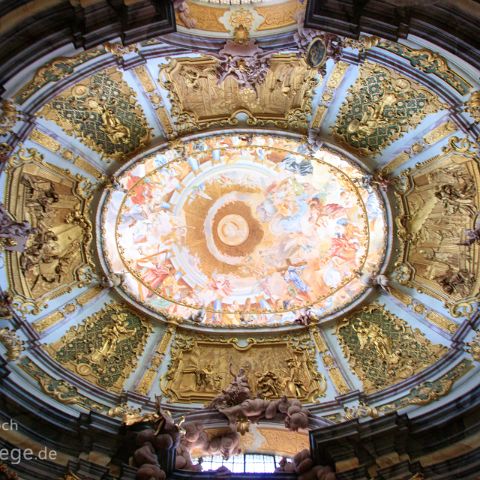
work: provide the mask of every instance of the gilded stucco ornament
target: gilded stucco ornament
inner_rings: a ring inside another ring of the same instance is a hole
[[[54,310],[46,315],[35,319],[32,325],[37,332],[42,333],[51,328],[62,320],[72,315],[77,311],[77,307],[82,307],[87,304],[94,301],[94,299],[104,290],[98,285],[93,285],[83,292],[76,296],[75,301],[70,301]]]
[[[378,412],[383,415],[413,405],[427,405],[447,395],[456,381],[462,377],[473,368],[471,360],[463,360],[441,377],[435,380],[423,382],[411,389],[407,395],[387,404],[377,407]]]
[[[27,242],[30,236],[37,232],[35,230],[28,221],[17,222],[8,211],[2,203],[0,203],[0,250],[21,252],[25,250]]]
[[[472,118],[477,122],[480,122],[480,91],[477,91],[473,92],[468,100],[465,104],[465,111],[469,113]]]
[[[151,130],[148,125],[143,110],[137,102],[136,93],[124,80],[120,71],[113,67],[96,73],[86,79],[78,82],[72,87],[62,92],[40,110],[37,115],[58,124],[67,134],[78,137],[86,146],[99,153],[104,157],[119,160],[124,158],[145,146],[149,143]]]
[[[81,287],[91,282],[93,265],[91,253],[92,227],[88,218],[92,184],[84,177],[46,162],[42,154],[30,147],[27,151],[22,149],[11,158],[7,169],[8,175],[6,208],[24,228],[33,228],[25,244],[25,248],[18,252],[8,252],[7,261],[7,269],[11,291],[15,297],[15,302],[21,311],[32,311],[38,313],[48,300],[56,297],[77,286]]]
[[[106,405],[102,405],[79,393],[77,388],[66,381],[61,379],[56,379],[52,377],[42,369],[28,357],[22,357],[19,362],[19,367],[24,371],[38,383],[44,393],[58,401],[65,404],[76,405],[88,411],[92,410],[99,411],[106,414],[109,409]]]
[[[432,309],[424,305],[424,303],[417,300],[400,289],[395,287],[390,290],[391,295],[416,314],[424,316],[429,322],[451,335],[455,334],[459,327],[454,321]]]
[[[480,281],[476,272],[480,267],[478,253],[480,246],[476,239],[478,227],[478,213],[480,209],[480,169],[478,157],[470,142],[466,139],[452,137],[442,153],[402,173],[404,188],[397,192],[398,204],[400,212],[396,220],[401,249],[396,272],[397,279],[402,283],[427,293],[444,302],[454,317],[473,314],[480,292]]]
[[[436,95],[408,78],[390,69],[368,62],[361,65],[359,78],[349,90],[346,101],[342,105],[333,130],[334,137],[343,144],[359,154],[367,156],[378,153],[384,148],[418,125],[425,116],[445,108]]]
[[[123,419],[136,417],[136,418],[142,414],[142,410],[140,407],[136,408],[131,406],[127,403],[123,403],[109,409],[107,413],[108,417],[119,417]]]
[[[414,49],[405,45],[392,41],[382,40],[378,45],[379,48],[387,50],[408,60],[413,67],[425,73],[434,75],[441,79],[456,90],[462,95],[466,95],[471,90],[472,85],[449,66],[447,60],[438,53],[425,48],[421,49]]]
[[[200,334],[193,336],[180,330],[175,337],[171,352],[171,358],[168,370],[161,383],[163,391],[171,401],[196,402],[210,401],[230,384],[230,379],[239,375],[243,378],[248,373],[248,390],[252,395],[269,399],[279,398],[283,395],[298,398],[309,403],[326,394],[326,378],[318,370],[314,345],[309,334],[289,335],[281,338],[277,337],[247,338],[245,346],[238,338],[232,338]]]
[[[41,387],[43,391],[56,400],[62,403],[67,404],[77,404],[81,403],[82,399],[78,393],[77,389],[64,380],[59,380],[43,378],[39,378],[38,380]]]
[[[359,402],[359,404],[355,406],[349,407],[344,407],[344,411],[343,418],[344,421],[349,421],[354,419],[363,418],[377,418],[379,415],[377,408],[370,406],[363,402]]]
[[[395,170],[400,168],[412,157],[420,153],[430,146],[435,144],[449,136],[458,129],[457,125],[451,120],[447,120],[431,130],[423,136],[423,138],[412,145],[406,148],[387,163],[381,167],[381,171],[387,174],[391,174]],[[397,188],[402,180],[402,179],[398,179]]]
[[[8,291],[0,290],[0,318],[5,319],[12,317],[14,299],[12,294]]]
[[[24,341],[20,340],[14,331],[7,328],[0,328],[0,342],[5,346],[6,350],[6,356],[9,361],[16,360],[24,350]]]
[[[176,326],[169,326],[163,336],[156,349],[154,354],[149,363],[148,368],[143,375],[139,383],[135,389],[137,392],[143,395],[148,395],[153,386],[155,378],[158,373],[170,342],[175,333]]]
[[[105,51],[112,54],[118,58],[123,58],[124,55],[131,53],[138,52],[138,47],[136,44],[126,45],[122,45],[121,43],[111,42],[105,42],[104,47]]]
[[[255,89],[241,87],[237,80],[228,75],[220,84],[217,77],[218,60],[207,57],[197,58],[177,58],[161,68],[159,82],[167,91],[172,105],[171,112],[177,132],[181,134],[210,127],[235,126],[238,122],[236,115],[243,111],[248,117],[247,123],[252,126],[272,126],[303,131],[307,129],[314,89],[321,79],[314,70],[309,69],[303,60],[297,59],[295,55],[273,55],[269,61],[269,67],[263,82],[256,85]]]
[[[106,53],[104,47],[98,47],[82,52],[77,55],[69,57],[58,57],[39,68],[34,75],[32,80],[23,86],[15,95],[15,101],[20,105],[42,88],[49,83],[58,81],[66,78],[70,76],[75,72],[75,68],[88,61]]]
[[[0,104],[0,137],[5,136],[10,133],[11,129],[15,124],[21,117],[21,115],[12,101],[7,99],[8,100],[2,100]]]
[[[298,48],[297,52],[297,56],[304,57],[307,64],[311,68],[315,68],[324,76],[326,72],[325,63],[327,59],[332,59],[337,63],[340,59],[344,45],[343,39],[337,35],[331,33],[321,32],[317,30],[304,27],[305,19],[305,10],[298,10],[295,15],[297,23],[297,30],[294,34],[294,39]]]
[[[112,303],[89,317],[80,325],[71,327],[63,337],[57,342],[48,346],[47,349],[54,358],[68,368],[90,381],[104,388],[119,391],[128,376],[136,366],[137,360],[143,351],[147,339],[153,328],[139,316],[127,307],[121,304]]]
[[[448,350],[444,346],[431,343],[420,330],[411,328],[406,322],[379,305],[372,304],[351,315],[342,321],[337,327],[337,336],[343,351],[353,370],[363,383],[365,392],[370,393],[399,382],[419,372],[429,366],[441,357]]]
[[[480,362],[480,332],[477,332],[476,335],[473,340],[467,343],[467,351],[470,353],[474,360]]]

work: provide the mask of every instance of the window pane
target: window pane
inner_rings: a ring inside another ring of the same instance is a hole
[[[256,454],[250,453],[248,454],[235,455],[226,460],[220,455],[203,457],[203,471],[215,470],[223,465],[233,473],[273,473],[275,469],[279,464],[282,457],[269,454]]]

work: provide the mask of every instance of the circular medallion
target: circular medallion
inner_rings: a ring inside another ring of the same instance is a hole
[[[369,187],[362,187],[363,171],[339,155],[326,150],[311,153],[301,141],[294,138],[261,134],[249,135],[230,134],[205,137],[186,142],[182,156],[175,150],[168,149],[142,159],[123,171],[117,179],[123,189],[116,190],[107,198],[102,217],[103,247],[110,271],[126,275],[121,287],[135,301],[154,312],[180,319],[188,319],[202,308],[206,311],[204,322],[209,325],[228,326],[283,324],[293,322],[304,308],[311,308],[316,315],[323,316],[346,307],[366,289],[359,276],[379,269],[385,250],[385,218],[379,194]]]
[[[307,49],[306,56],[306,62],[309,66],[313,68],[317,68],[321,66],[325,62],[326,58],[326,46],[323,40],[319,36],[318,38],[313,39]]]
[[[233,214],[228,214],[221,219],[218,223],[217,230],[218,236],[223,243],[229,246],[237,246],[242,244],[249,238],[249,227],[247,222],[241,215]]]

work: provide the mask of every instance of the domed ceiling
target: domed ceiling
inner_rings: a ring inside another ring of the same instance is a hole
[[[178,33],[124,47],[115,42],[84,51],[62,48],[10,80],[3,105],[2,146],[5,161],[1,177],[2,204],[2,348],[10,360],[11,380],[40,401],[74,413],[96,410],[114,416],[135,408],[152,409],[155,395],[162,395],[174,411],[201,408],[231,382],[230,370],[246,369],[253,393],[264,397],[295,396],[330,423],[406,409],[413,415],[458,397],[475,383],[480,357],[479,337],[473,327],[480,299],[480,167],[477,142],[479,113],[478,72],[447,52],[433,52],[428,44],[412,36],[398,43],[369,36],[354,40],[303,28],[304,3],[298,2],[245,2],[240,5],[193,0],[177,3]],[[268,387],[267,377],[274,378],[275,388]]]

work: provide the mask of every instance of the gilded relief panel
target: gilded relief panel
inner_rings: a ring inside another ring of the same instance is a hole
[[[47,348],[53,358],[89,381],[105,389],[116,391],[120,391],[125,381],[136,366],[137,360],[142,353],[152,327],[148,324],[136,313],[124,305],[115,303],[108,305],[98,312],[88,318],[80,325],[71,327],[59,341],[48,346]]]
[[[150,136],[150,131],[143,111],[137,102],[135,91],[123,80],[121,72],[112,67],[89,77],[79,82],[56,97],[42,108],[38,115],[56,123],[68,134],[78,137],[89,147],[106,157],[118,160],[133,153],[148,143]]]
[[[270,67],[264,82],[256,86],[255,90],[240,87],[238,83],[233,77],[229,76],[219,85],[216,73],[219,61],[207,57],[195,59],[186,58],[173,60],[160,71],[160,81],[162,86],[168,90],[172,106],[172,114],[176,122],[176,127],[181,133],[211,126],[233,125],[237,123],[235,115],[240,112],[245,112],[249,117],[249,125],[274,126],[304,131],[308,126],[307,120],[311,112],[311,101],[314,89],[318,84],[320,78],[314,69],[309,69],[302,59],[298,59],[295,55],[278,55],[272,57]]]
[[[292,335],[280,338],[278,337],[248,338],[245,345],[236,338],[214,337],[198,334],[192,336],[188,333],[181,332],[176,335],[172,348],[168,372],[162,380],[162,389],[171,401],[188,402],[205,402],[211,400],[229,385],[240,368],[245,369],[253,396],[269,399],[283,396],[296,397],[303,401],[311,402],[324,395],[326,390],[325,377],[318,372],[315,346],[309,334]]]
[[[343,351],[353,370],[363,383],[365,392],[369,393],[377,391],[404,380],[426,368],[439,359],[447,350],[445,346],[433,344],[417,329],[413,329],[404,321],[388,311],[381,306],[372,304],[366,307],[343,320],[337,327],[337,335]]]
[[[440,155],[404,173],[404,190],[399,195],[404,212],[397,221],[400,236],[403,240],[403,255],[397,271],[401,282],[432,295],[447,304],[455,316],[459,311],[480,294],[480,280],[478,273],[480,266],[480,244],[476,241],[473,233],[478,227],[478,213],[480,209],[480,171],[478,159],[474,153],[469,153],[454,136],[447,151]]]
[[[342,106],[333,129],[333,133],[336,139],[359,154],[367,156],[375,154],[399,138],[406,132],[416,127],[426,115],[446,108],[435,95],[419,84],[391,70],[373,63],[367,62],[360,67],[359,78],[350,89],[346,100]]]
[[[92,237],[92,227],[88,218],[91,184],[83,177],[79,175],[73,176],[68,170],[64,170],[43,161],[43,156],[33,149],[29,149],[27,153],[22,150],[14,156],[8,169],[9,177],[7,207],[16,220],[20,222],[25,221],[37,230],[29,236],[24,252],[8,252],[7,262],[10,286],[21,309],[32,310],[35,314],[49,300],[62,294],[76,286],[81,286],[89,282],[91,277],[91,262],[90,245]]]

